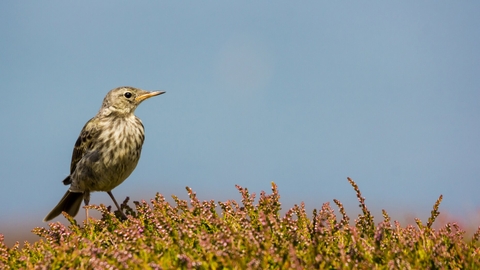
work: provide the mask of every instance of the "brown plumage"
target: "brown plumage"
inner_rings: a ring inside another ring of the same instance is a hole
[[[124,215],[114,197],[110,191],[123,182],[134,170],[139,160],[144,139],[144,128],[141,120],[134,115],[134,111],[142,101],[151,97],[165,93],[165,91],[150,92],[132,87],[120,87],[110,91],[104,99],[102,106],[97,115],[88,121],[83,128],[75,144],[70,169],[70,175],[63,180],[64,185],[70,185],[69,189],[54,209],[43,220],[48,221],[65,212],[74,217],[78,213],[82,200],[88,205],[90,198],[90,192],[97,191],[103,191],[107,192],[120,212]],[[88,221],[88,210],[86,210],[87,219]]]

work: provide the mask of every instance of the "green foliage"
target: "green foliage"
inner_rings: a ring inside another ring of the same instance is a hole
[[[32,231],[43,239],[31,244],[27,242],[21,249],[18,243],[11,248],[7,248],[0,234],[0,269],[476,269],[480,268],[480,250],[477,243],[480,237],[480,227],[469,242],[464,240],[464,233],[455,222],[436,230],[431,227],[439,214],[438,210],[442,195],[436,202],[426,225],[416,218],[416,226],[409,225],[403,229],[397,221],[392,224],[388,213],[383,209],[383,220],[376,225],[356,183],[349,178],[351,184],[356,192],[362,212],[354,221],[352,226],[341,201],[334,200],[342,217],[338,219],[328,202],[319,209],[315,209],[311,218],[307,215],[304,204],[295,205],[282,216],[277,186],[272,182],[272,194],[261,192],[259,200],[255,204],[255,194],[250,194],[248,189],[236,186],[243,198],[241,206],[233,199],[225,202],[199,201],[193,191],[187,187],[189,202],[173,196],[176,205],[169,204],[160,193],[150,202],[134,202],[135,209],[130,208],[125,200],[122,207],[129,217],[125,222],[117,217],[118,213],[112,213],[108,207],[91,205],[87,207],[101,212],[102,220],[91,220],[82,227],[72,218],[66,215],[70,225],[66,227],[59,222],[49,224],[49,228],[36,228]]]

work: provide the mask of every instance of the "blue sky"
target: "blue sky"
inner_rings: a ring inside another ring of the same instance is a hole
[[[67,190],[60,181],[68,174],[73,145],[84,123],[96,114],[106,93],[112,88],[129,85],[149,90],[166,90],[167,94],[147,100],[135,111],[146,127],[146,139],[141,159],[135,173],[113,192],[120,202],[128,195],[133,200],[152,199],[156,192],[186,198],[185,185],[194,189],[202,200],[240,199],[235,184],[247,187],[251,192],[269,191],[272,180],[278,184],[284,210],[304,200],[310,210],[336,198],[343,202],[354,217],[357,204],[355,194],[345,177],[352,177],[360,187],[375,217],[384,208],[398,218],[412,214],[426,221],[433,204],[440,194],[445,195],[440,210],[467,221],[478,215],[480,181],[480,4],[476,1],[392,1],[333,2],[311,1],[300,4],[289,1],[265,2],[250,1],[234,2],[207,1],[186,3],[153,1],[137,4],[127,1],[29,1],[1,1],[0,6],[0,78],[3,90],[0,125],[0,231],[9,240],[22,240],[23,234],[14,237],[5,232],[24,223],[26,235],[33,226],[47,226],[41,221]],[[106,193],[93,193],[91,203],[113,205]]]

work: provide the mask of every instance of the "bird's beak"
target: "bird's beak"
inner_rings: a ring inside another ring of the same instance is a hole
[[[147,92],[140,95],[135,98],[135,101],[139,103],[140,102],[151,97],[163,94],[167,91],[154,91],[152,92]]]

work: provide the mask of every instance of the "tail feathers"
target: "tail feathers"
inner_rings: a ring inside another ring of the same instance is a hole
[[[66,212],[67,213],[71,216],[75,216],[78,212],[80,208],[82,201],[84,197],[84,193],[80,193],[67,191],[63,197],[53,210],[51,210],[49,214],[45,217],[43,221],[45,222],[50,220],[56,217],[62,213],[62,212]]]

